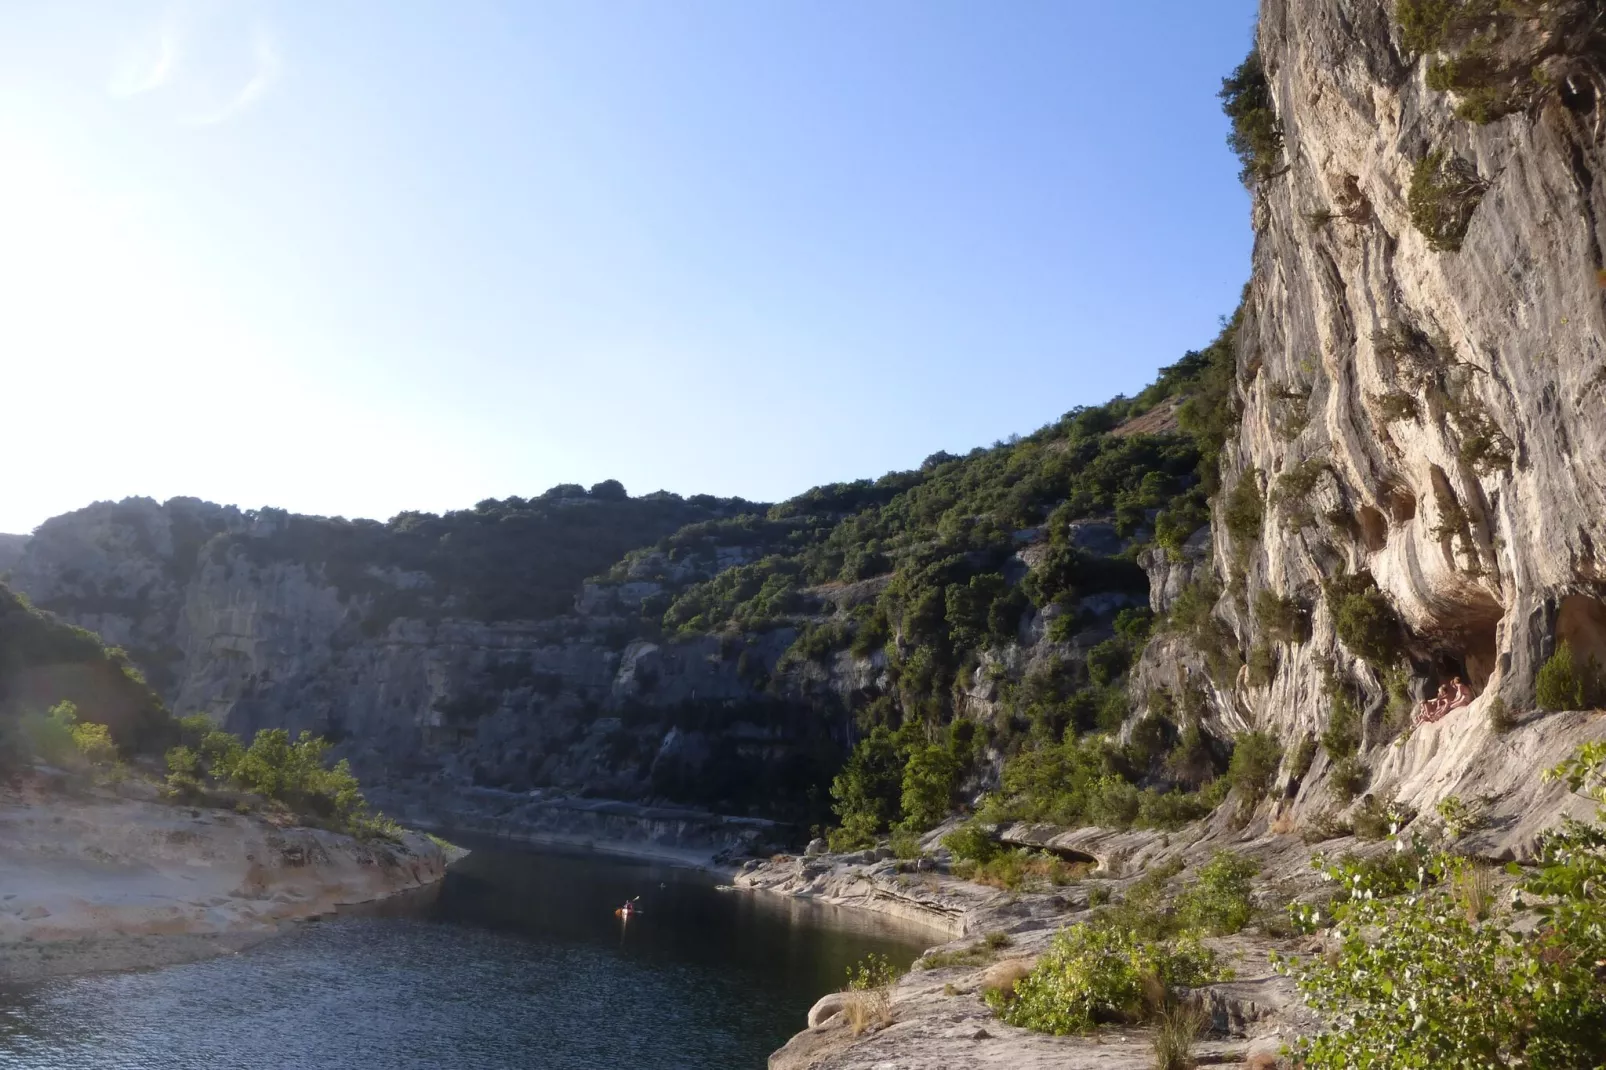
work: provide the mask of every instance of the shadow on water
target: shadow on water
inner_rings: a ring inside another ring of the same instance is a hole
[[[641,1070],[763,1067],[766,1055],[800,1027],[814,998],[841,986],[847,967],[872,951],[904,965],[941,936],[891,925],[873,916],[755,893],[718,889],[712,877],[695,871],[588,854],[524,853],[492,848],[474,850],[436,887],[301,928],[241,955],[139,973],[71,979],[0,993],[0,1068],[116,1070],[266,1070],[270,1068],[545,1068],[549,1070]],[[626,920],[615,917],[614,908],[638,895],[641,914]]]

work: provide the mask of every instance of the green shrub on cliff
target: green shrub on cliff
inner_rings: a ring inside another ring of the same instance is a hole
[[[120,754],[105,724],[80,720],[77,707],[73,702],[63,700],[42,714],[28,714],[18,722],[18,739],[14,746],[14,757],[30,758],[67,770],[114,769],[120,765]]]
[[[1196,880],[1184,890],[1177,903],[1178,921],[1185,929],[1220,936],[1239,932],[1247,925],[1253,914],[1251,895],[1253,877],[1261,871],[1260,862],[1225,850],[1218,850],[1207,863],[1199,869]]]
[[[1385,594],[1379,589],[1369,573],[1338,577],[1325,584],[1325,592],[1338,637],[1346,647],[1380,671],[1396,664],[1403,652],[1404,629],[1399,617]]]
[[[1282,757],[1282,746],[1275,736],[1266,732],[1247,732],[1236,738],[1226,777],[1245,806],[1254,807],[1266,795],[1275,779]]]
[[[1423,158],[1414,167],[1407,197],[1407,203],[1412,223],[1427,239],[1431,248],[1452,253],[1459,249],[1470,225],[1472,217],[1488,187],[1469,163],[1442,150],[1436,150]]]
[[[1591,708],[1606,701],[1606,682],[1599,664],[1593,657],[1579,666],[1569,643],[1564,640],[1558,644],[1554,653],[1541,667],[1536,677],[1535,690],[1537,704],[1544,710],[1575,710]]]

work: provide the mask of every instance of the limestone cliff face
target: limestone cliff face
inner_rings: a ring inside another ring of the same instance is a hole
[[[1492,27],[1502,55],[1523,56],[1519,110],[1482,126],[1462,118],[1469,96],[1429,88],[1435,57],[1408,55],[1392,2],[1381,0],[1265,0],[1257,40],[1282,134],[1281,166],[1253,192],[1254,261],[1239,341],[1238,388],[1243,420],[1227,451],[1224,493],[1215,504],[1214,566],[1228,586],[1218,608],[1245,644],[1264,643],[1278,662],[1267,683],[1241,672],[1225,714],[1293,737],[1321,729],[1331,707],[1321,659],[1358,682],[1369,705],[1368,743],[1382,735],[1383,675],[1336,638],[1333,597],[1323,589],[1337,577],[1370,575],[1404,622],[1409,679],[1417,697],[1453,675],[1468,680],[1481,698],[1456,720],[1472,725],[1498,694],[1512,710],[1532,710],[1534,674],[1559,637],[1606,664],[1606,302],[1606,164],[1599,36],[1589,37],[1587,4],[1517,5],[1531,15]],[[1275,642],[1259,609],[1266,590],[1311,610],[1309,642]],[[1462,212],[1446,234],[1433,228],[1432,210]]]

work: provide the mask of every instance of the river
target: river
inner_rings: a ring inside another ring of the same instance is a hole
[[[531,853],[494,848],[473,851],[428,895],[305,925],[238,955],[147,971],[74,978],[0,991],[0,1068],[38,1070],[485,1070],[760,1070],[768,1054],[804,1025],[805,1012],[818,996],[842,986],[847,967],[872,952],[906,966],[923,947],[943,939],[859,913],[753,892],[718,889],[713,878],[696,871],[590,855]],[[639,894],[642,912],[626,921],[614,916],[614,907]]]

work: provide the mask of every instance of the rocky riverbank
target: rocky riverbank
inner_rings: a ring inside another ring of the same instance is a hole
[[[983,1002],[983,988],[1010,972],[1024,972],[1062,928],[1089,919],[1101,898],[1118,901],[1146,871],[1180,861],[1191,871],[1230,840],[1234,849],[1262,863],[1264,882],[1285,896],[1315,880],[1308,863],[1310,849],[1296,837],[1268,835],[1247,838],[1224,829],[1178,837],[1174,848],[1165,833],[1098,834],[1082,829],[1082,840],[1110,845],[1110,854],[1083,878],[1012,891],[962,880],[950,873],[951,859],[939,843],[947,825],[924,838],[922,860],[898,860],[885,849],[748,862],[735,880],[738,886],[853,906],[925,924],[946,941],[930,949],[892,989],[888,1020],[855,1035],[835,995],[823,998],[809,1015],[809,1026],[770,1057],[770,1070],[967,1070],[971,1068],[1151,1068],[1154,1062],[1149,1028],[1109,1026],[1090,1036],[1054,1037],[1007,1025]],[[1310,1018],[1289,981],[1270,972],[1268,951],[1299,951],[1302,942],[1248,933],[1207,941],[1232,969],[1234,979],[1200,990],[1212,1016],[1210,1030],[1194,1047],[1198,1064],[1235,1063],[1273,1054]],[[1037,829],[1045,839],[1074,838],[1074,831]],[[1348,840],[1325,845],[1340,850],[1358,845]],[[1002,830],[1022,837],[1024,828]]]
[[[0,982],[26,982],[63,974],[167,965],[235,951],[277,933],[284,925],[330,913],[338,908],[432,887],[444,874],[448,860],[445,850],[423,835],[407,832],[399,843],[369,842],[317,829],[279,826],[264,816],[175,806],[157,800],[154,786],[136,782],[69,793],[32,782],[0,789]]]
[[[770,1070],[968,1070],[972,1068],[1147,1069],[1154,1065],[1152,1027],[1107,1024],[1091,1035],[1055,1037],[1004,1024],[985,1003],[983,991],[1027,971],[1060,930],[1090,919],[1103,904],[1120,904],[1146,875],[1167,874],[1156,909],[1163,909],[1218,851],[1227,850],[1258,865],[1253,897],[1258,919],[1240,934],[1203,940],[1231,970],[1231,979],[1194,990],[1208,1012],[1208,1024],[1193,1048],[1197,1066],[1241,1062],[1270,1068],[1283,1045],[1318,1024],[1290,981],[1270,970],[1270,953],[1317,955],[1325,949],[1320,937],[1294,936],[1283,919],[1284,903],[1327,895],[1312,856],[1376,855],[1396,850],[1390,842],[1321,834],[1268,806],[1241,828],[1225,808],[1200,824],[1172,832],[1014,824],[993,830],[1005,847],[1027,848],[1065,863],[1059,883],[1026,881],[1012,891],[959,878],[941,838],[958,824],[952,821],[922,838],[920,858],[900,861],[886,846],[848,854],[813,853],[748,861],[735,879],[737,886],[859,908],[927,925],[941,944],[932,948],[892,987],[886,1017],[857,1034],[848,1023],[840,993],[825,997],[811,1010],[806,1028],[770,1057]],[[1452,786],[1481,807],[1477,827],[1461,833],[1455,851],[1486,863],[1535,861],[1539,831],[1568,816],[1586,817],[1593,807],[1561,786],[1510,771],[1547,767],[1582,741],[1599,737],[1606,724],[1597,714],[1560,714],[1514,728],[1499,741],[1503,751],[1522,753],[1523,762],[1480,762]],[[1412,818],[1400,831],[1402,839],[1436,842],[1443,833],[1431,807],[1448,785],[1432,775],[1444,748],[1428,737],[1403,743],[1389,768],[1400,776],[1398,791],[1386,790]],[[1431,737],[1440,729],[1430,725],[1417,736]]]

